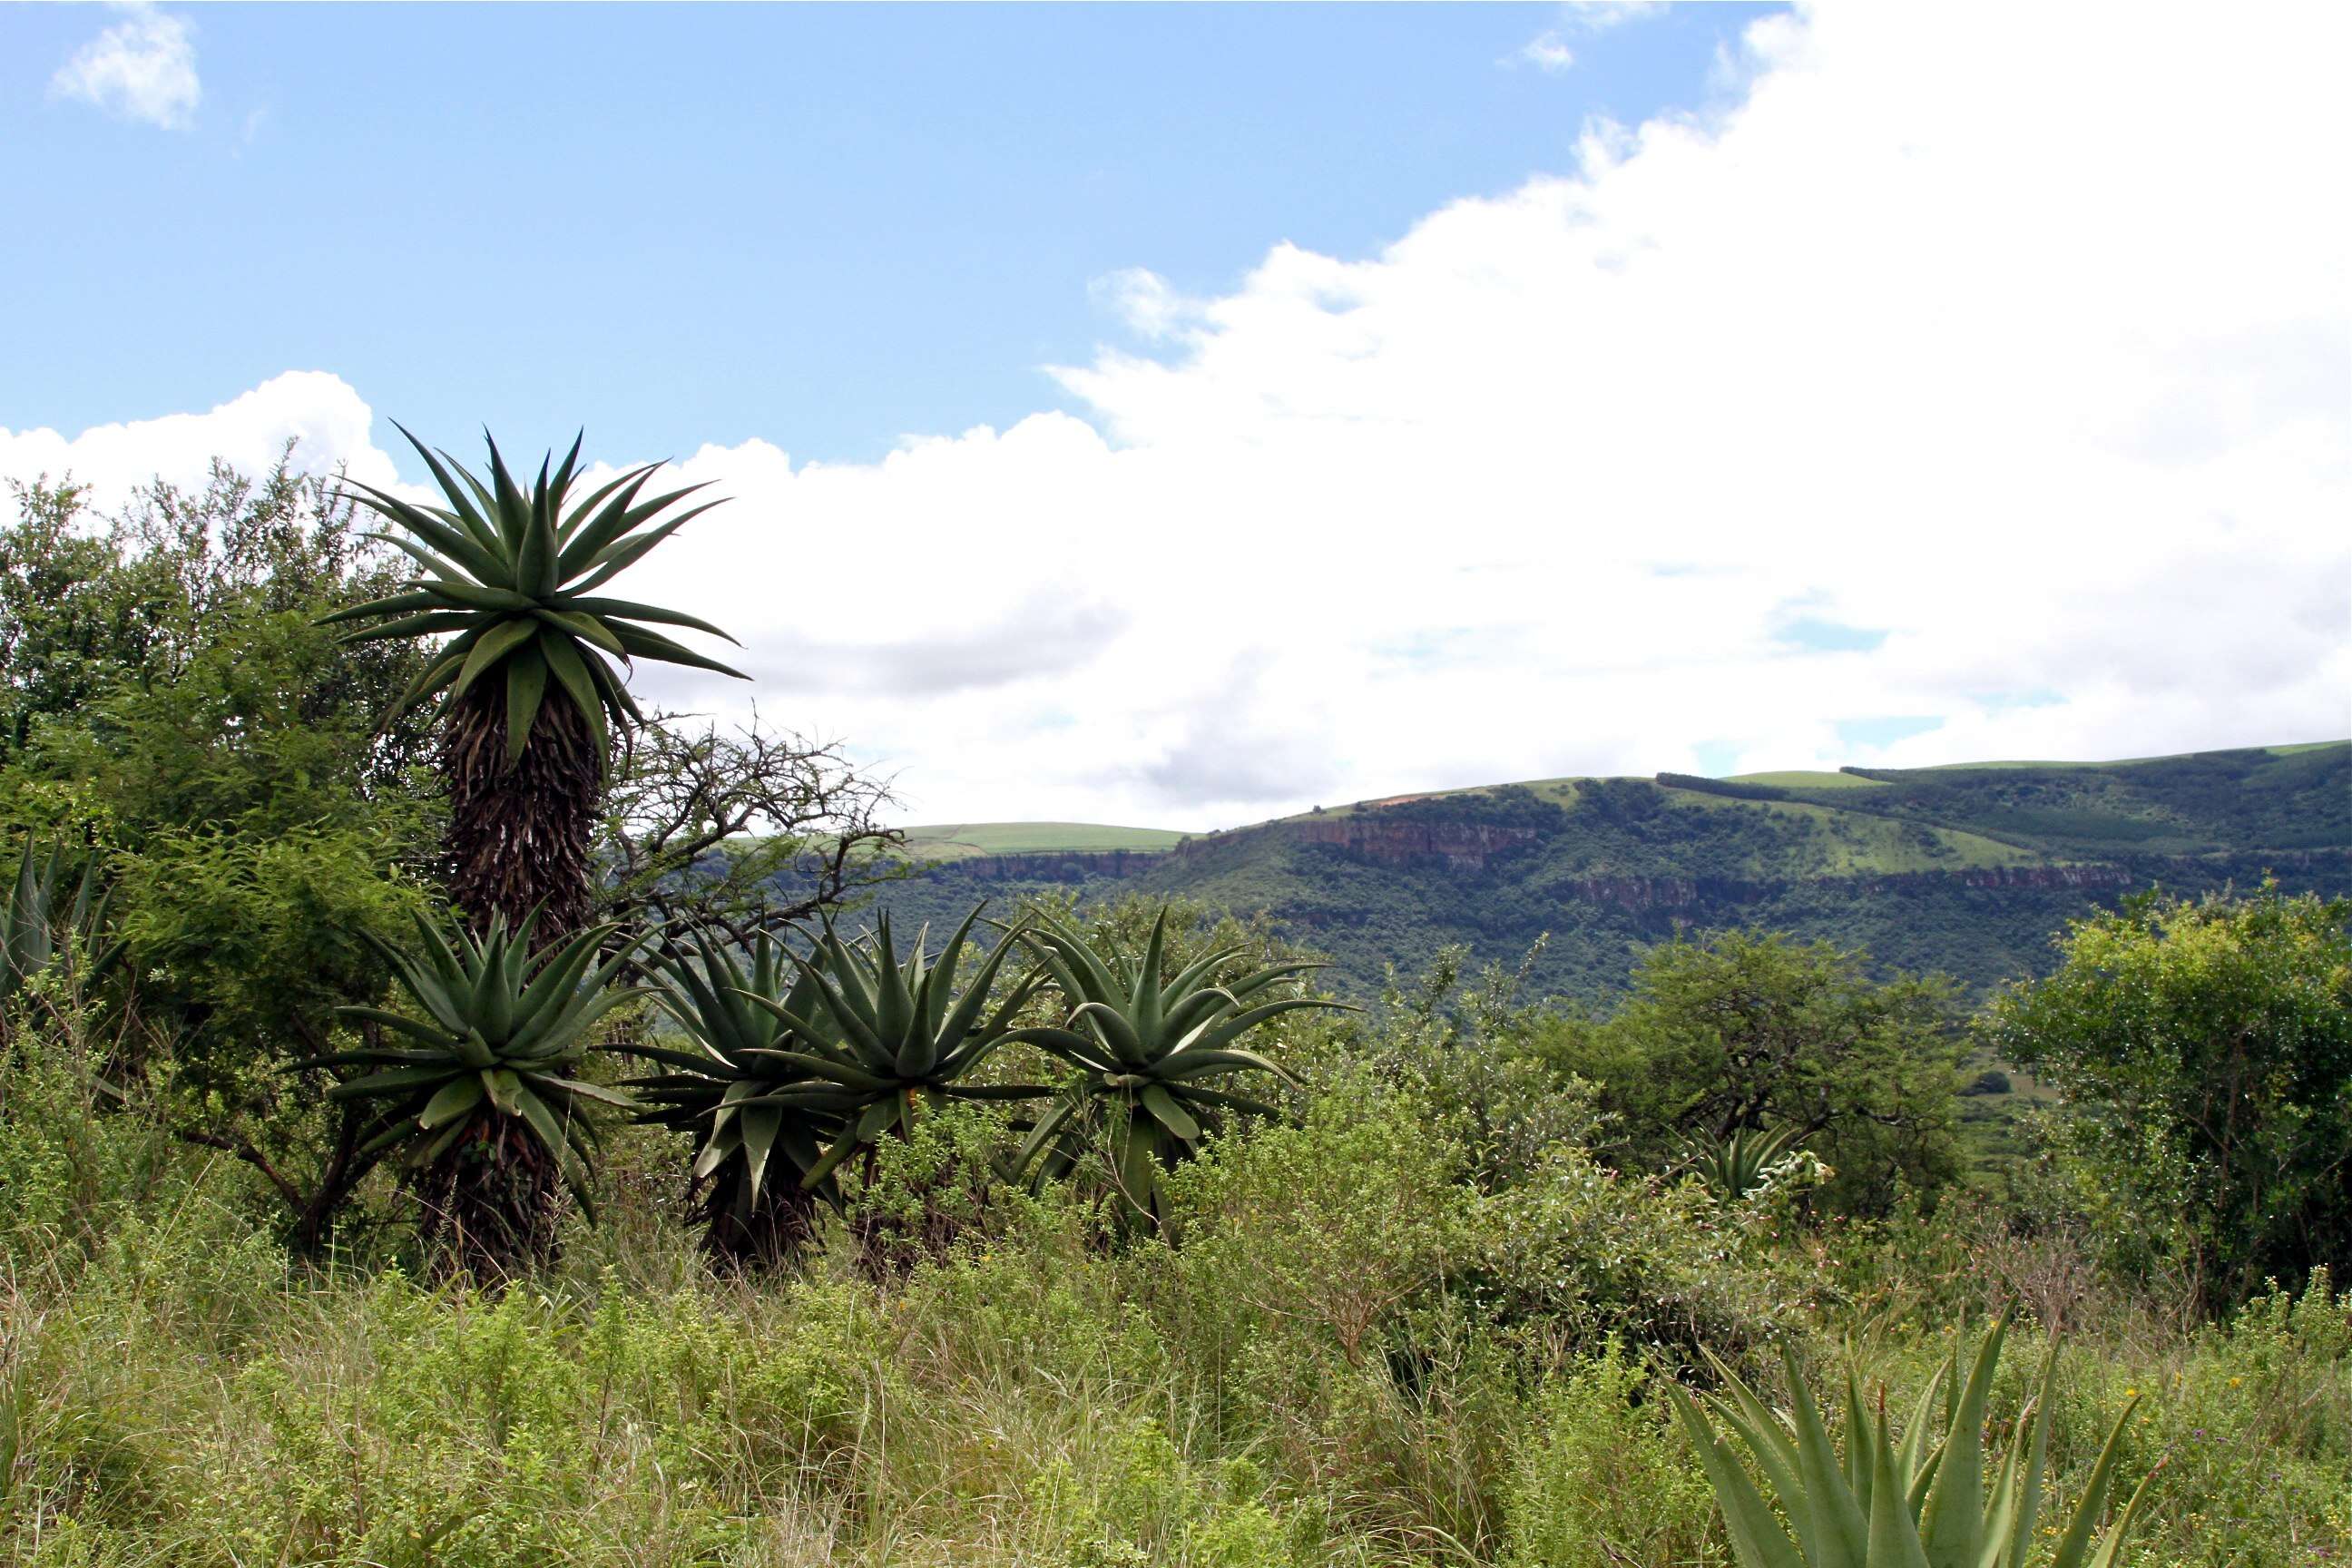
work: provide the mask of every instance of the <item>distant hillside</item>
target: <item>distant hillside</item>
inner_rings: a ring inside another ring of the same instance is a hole
[[[1742,778],[1556,779],[1362,802],[1234,830],[1200,835],[1054,824],[974,825],[915,830],[928,871],[889,889],[886,902],[903,918],[940,919],[988,896],[1002,909],[1041,889],[1181,894],[1244,912],[1264,910],[1292,934],[1333,956],[1339,983],[1359,990],[1377,985],[1385,962],[1418,965],[1441,942],[1467,942],[1480,958],[1515,959],[1549,931],[1539,978],[1554,991],[1593,995],[1619,986],[1639,949],[1679,931],[1752,923],[1868,947],[1883,963],[1947,971],[1977,988],[2042,967],[2051,936],[2069,918],[2151,884],[2190,893],[2275,874],[2287,888],[2352,892],[2352,742],[2101,763],[2013,763],[1930,769],[1767,773]]]
[[[1093,853],[1125,851],[1162,852],[1173,849],[1188,835],[1177,830],[1050,822],[1018,822],[913,826],[901,829],[915,858],[934,862],[973,858],[1068,851]]]

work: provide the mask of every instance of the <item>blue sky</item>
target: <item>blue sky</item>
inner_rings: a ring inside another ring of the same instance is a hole
[[[1277,241],[1358,258],[1453,197],[1505,192],[1537,172],[1567,170],[1588,116],[1637,121],[1707,100],[1712,62],[1761,6],[1711,6],[1595,30],[1543,6],[351,6],[217,5],[187,12],[202,97],[177,133],[51,91],[52,74],[110,20],[91,7],[0,8],[0,196],[9,213],[51,215],[0,237],[0,287],[10,300],[0,426],[79,426],[201,406],[290,367],[328,368],[362,388],[377,409],[426,432],[490,426],[548,441],[577,423],[620,449],[677,453],[761,436],[804,458],[874,458],[903,434],[998,425],[1067,401],[1038,367],[1081,361],[1120,324],[1089,293],[1093,280],[1141,265],[1192,293],[1228,289]],[[1549,31],[1572,49],[1576,68],[1552,71],[1516,56]]]
[[[2352,223],[2336,150],[2352,142],[2352,7],[1979,11],[1810,0],[1800,6],[29,6],[0,7],[0,478],[71,472],[112,506],[144,479],[197,479],[213,456],[415,483],[391,418],[467,453],[483,424],[524,453],[585,428],[599,462],[663,458],[730,499],[633,569],[625,590],[728,626],[751,687],[650,668],[635,677],[652,702],[816,731],[895,779],[909,820],[1064,819],[1223,826],[1329,802],[1520,778],[2158,754],[2352,733]]]

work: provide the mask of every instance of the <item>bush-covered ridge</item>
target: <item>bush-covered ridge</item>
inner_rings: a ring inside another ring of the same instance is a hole
[[[982,889],[1002,895],[1061,885],[1104,895],[1139,890],[1202,898],[1225,907],[1265,911],[1283,928],[1330,953],[1349,988],[1369,993],[1387,963],[1412,963],[1437,944],[1465,941],[1483,958],[1509,959],[1549,932],[1540,978],[1556,989],[1598,994],[1622,984],[1625,953],[1688,925],[1767,924],[1860,946],[1903,966],[1943,968],[1976,988],[2046,965],[2050,931],[2138,887],[2195,893],[2276,873],[2287,887],[2352,891],[2352,742],[2116,763],[1885,773],[1859,787],[1686,778],[1545,781],[1346,806],[1194,838],[1163,858],[1108,868],[1081,862],[969,864],[887,889],[884,902],[903,915],[939,919]]]

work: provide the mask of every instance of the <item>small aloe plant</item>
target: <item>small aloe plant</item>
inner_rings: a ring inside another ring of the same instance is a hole
[[[1842,1458],[1791,1356],[1784,1352],[1793,1398],[1788,1414],[1778,1412],[1718,1361],[1727,1394],[1696,1399],[1670,1385],[1667,1394],[1706,1472],[1742,1568],[2026,1568],[2035,1550],[2050,1427],[2053,1344],[2040,1394],[2020,1414],[2014,1439],[1989,1491],[1985,1484],[1982,1433],[1987,1402],[2008,1324],[2004,1317],[1980,1339],[1964,1382],[1960,1376],[1961,1344],[1927,1384],[1899,1443],[1890,1430],[1883,1401],[1872,1412],[1850,1367],[1845,1392],[1845,1448]],[[2112,1568],[2148,1488],[2144,1478],[2105,1535],[2095,1539],[2136,1398],[2118,1415],[2071,1517],[2042,1568]],[[1781,1504],[1778,1515],[1708,1418],[1709,1414],[1740,1438]],[[1940,1394],[1947,1436],[1929,1445]]]
[[[1802,1129],[1791,1123],[1772,1131],[1740,1127],[1720,1140],[1694,1139],[1685,1151],[1685,1166],[1725,1198],[1736,1201],[1764,1184],[1768,1171],[1791,1150],[1802,1134]]]
[[[1037,1085],[978,1083],[975,1071],[1012,1035],[1012,1020],[1044,981],[1034,973],[1013,983],[994,1008],[989,1006],[999,971],[1019,949],[1021,930],[1010,931],[958,987],[959,972],[981,909],[972,910],[934,957],[928,949],[928,928],[919,931],[910,952],[901,960],[887,913],[864,941],[845,943],[829,929],[817,939],[810,959],[788,955],[805,984],[781,998],[747,986],[736,994],[779,1020],[790,1036],[776,1046],[748,1047],[746,1055],[768,1063],[782,1085],[738,1100],[738,1116],[768,1107],[790,1110],[841,1129],[830,1146],[800,1173],[801,1185],[816,1192],[852,1154],[873,1150],[886,1134],[909,1135],[921,1110],[956,1100],[1028,1100],[1047,1092]]]
[[[87,977],[101,976],[121,957],[122,943],[102,941],[107,898],[97,887],[95,861],[87,865],[68,897],[62,882],[62,849],[53,846],[47,857],[37,859],[29,837],[23,848],[17,874],[5,900],[0,900],[0,1006],[13,1000],[26,984],[81,942]]]
[[[635,952],[631,942],[598,963],[600,948],[617,930],[611,922],[579,931],[560,947],[531,953],[536,911],[513,929],[495,915],[483,937],[460,931],[454,943],[420,912],[415,952],[403,952],[365,932],[415,1004],[415,1012],[346,1005],[341,1015],[395,1037],[295,1063],[298,1069],[370,1068],[332,1087],[328,1097],[373,1108],[360,1152],[391,1159],[409,1170],[425,1204],[425,1239],[437,1250],[446,1238],[457,1244],[446,1259],[479,1277],[498,1278],[552,1255],[555,1182],[569,1185],[593,1219],[590,1187],[596,1139],[591,1105],[636,1110],[635,1100],[577,1076],[599,1018],[641,992],[613,982]],[[485,1167],[511,1179],[482,1180]]]
[[[1272,1107],[1232,1087],[1244,1072],[1295,1084],[1282,1066],[1237,1044],[1258,1026],[1294,1009],[1340,1008],[1340,1004],[1315,997],[1265,998],[1278,982],[1323,966],[1303,962],[1262,968],[1219,985],[1211,976],[1243,950],[1234,946],[1210,952],[1163,982],[1169,912],[1162,910],[1139,958],[1103,954],[1076,931],[1037,914],[1025,940],[1037,951],[1067,1010],[1060,1025],[1015,1029],[1007,1039],[1033,1044],[1076,1069],[1076,1079],[1034,1126],[1010,1163],[1014,1174],[1032,1171],[1040,1181],[1066,1176],[1092,1144],[1103,1153],[1134,1216],[1159,1219],[1159,1173],[1197,1153],[1202,1139],[1228,1113],[1271,1115]]]
[[[646,1108],[635,1120],[687,1133],[695,1142],[691,1176],[707,1252],[730,1264],[774,1264],[806,1240],[817,1204],[838,1198],[830,1178],[806,1187],[802,1180],[845,1130],[838,1112],[775,1098],[787,1089],[822,1088],[805,1070],[779,1061],[773,1052],[837,1045],[837,1035],[803,1039],[767,1003],[818,1029],[831,1022],[819,1001],[814,970],[797,973],[781,943],[761,932],[742,957],[697,932],[694,957],[679,956],[666,965],[656,1001],[685,1035],[683,1050],[665,1044],[620,1044],[611,1049],[670,1069],[629,1082],[628,1088]]]

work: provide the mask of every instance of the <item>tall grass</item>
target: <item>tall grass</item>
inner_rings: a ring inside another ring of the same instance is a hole
[[[1942,1354],[1949,1312],[2000,1266],[1949,1219],[1931,1242],[1879,1232],[1795,1244],[1676,1192],[1569,1161],[1534,1186],[1495,1197],[1459,1181],[1466,1162],[1405,1099],[1360,1084],[1328,1095],[1301,1123],[1232,1142],[1181,1178],[1181,1245],[1113,1245],[1080,1204],[1001,1192],[877,1268],[845,1227],[802,1273],[768,1281],[713,1279],[676,1216],[669,1151],[622,1137],[604,1227],[575,1230],[560,1269],[497,1298],[417,1282],[383,1258],[347,1256],[320,1271],[289,1262],[242,1166],[173,1142],[136,1106],[94,1090],[73,1040],[16,1032],[0,1085],[0,1560],[15,1564],[500,1568],[514,1564],[1195,1565],[1507,1563],[1518,1568],[1727,1563],[1703,1479],[1654,1393],[1697,1342],[1732,1352],[1791,1334],[1825,1365],[1850,1331],[1890,1382]],[[2069,1338],[2054,1446],[2060,1492],[2075,1482],[2126,1388],[2149,1395],[2132,1463],[2168,1460],[2138,1561],[2306,1568],[2341,1561],[2352,1531],[2352,1314],[2324,1280],[2259,1300],[2229,1327],[2184,1332],[2151,1311],[2116,1305]],[[858,1199],[868,1245],[988,1129],[942,1118],[933,1143],[905,1151]]]

